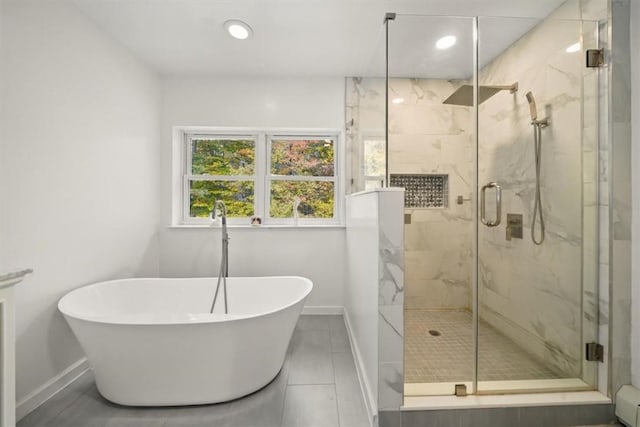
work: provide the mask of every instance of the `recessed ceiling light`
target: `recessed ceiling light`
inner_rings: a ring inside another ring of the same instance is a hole
[[[395,97],[397,98],[393,98],[392,101],[393,104],[401,104],[405,102],[404,98],[400,97]]]
[[[447,49],[451,47],[456,44],[457,39],[454,35],[450,35],[440,38],[436,43],[436,47],[441,50]]]
[[[580,42],[573,44],[566,49],[566,52],[569,53],[574,53],[579,51],[580,49]]]
[[[253,32],[250,26],[244,22],[239,20],[229,20],[224,23],[224,27],[229,34],[233,37],[237,39],[243,40],[249,38],[253,33]]]

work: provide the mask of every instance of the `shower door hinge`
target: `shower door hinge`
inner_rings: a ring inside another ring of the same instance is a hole
[[[593,342],[586,344],[586,361],[593,361],[604,362],[604,346],[597,343]]]
[[[596,68],[604,66],[604,49],[586,49],[586,66],[589,68]]]

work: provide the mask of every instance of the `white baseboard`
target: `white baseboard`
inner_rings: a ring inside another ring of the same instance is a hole
[[[18,421],[40,406],[70,384],[89,369],[89,364],[86,357],[75,363],[18,402],[16,408],[16,418]]]
[[[303,315],[339,315],[343,314],[344,310],[342,306],[304,306],[302,312]]]
[[[369,415],[369,421],[372,426],[376,425],[377,414],[377,402],[373,393],[369,382],[366,376],[363,362],[351,324],[348,312],[345,307],[344,312],[344,318],[354,360],[359,381],[367,412]]]

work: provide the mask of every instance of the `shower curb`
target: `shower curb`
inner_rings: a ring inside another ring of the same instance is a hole
[[[610,424],[616,421],[613,404],[597,404],[593,405],[530,406],[522,407],[487,408],[408,411],[380,411],[378,418],[378,427],[414,427],[435,426],[484,427],[561,427],[582,426]]]

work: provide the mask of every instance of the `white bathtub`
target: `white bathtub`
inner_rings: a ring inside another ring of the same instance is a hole
[[[256,278],[231,278],[227,279],[229,315],[223,314],[222,286],[214,314],[208,314],[218,278],[160,279],[132,279],[103,282],[76,289],[62,298],[58,305],[87,355],[93,369],[98,389],[105,398],[119,404],[137,406],[166,406],[203,404],[227,401],[252,393],[269,383],[282,368],[290,339],[306,298],[313,286],[310,280],[300,277],[260,277]]]

